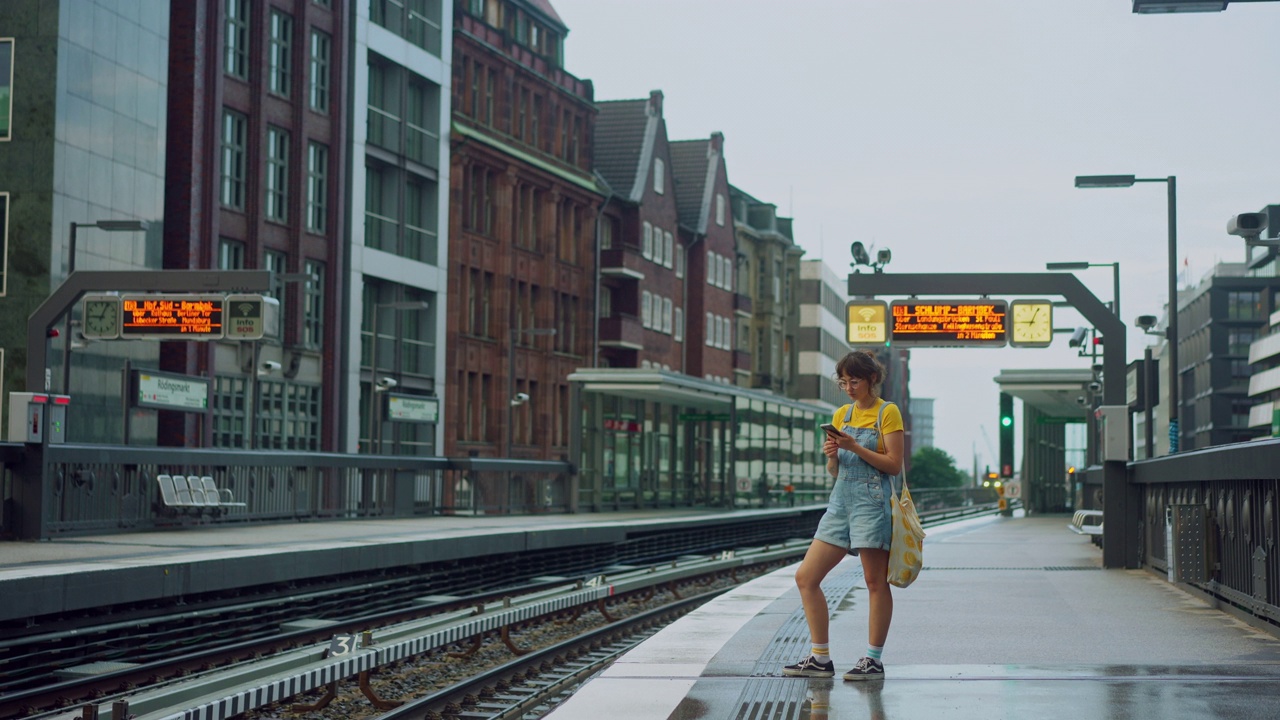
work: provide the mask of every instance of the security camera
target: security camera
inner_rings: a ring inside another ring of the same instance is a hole
[[[1152,315],[1139,315],[1135,321],[1138,327],[1145,331],[1149,330],[1155,326],[1157,322],[1156,316]]]
[[[379,390],[388,390],[398,386],[398,382],[396,379],[389,377],[380,377],[376,383]]]
[[[526,393],[520,392],[515,394],[511,401],[511,404],[513,407],[521,405],[530,400],[530,396]]]
[[[1082,395],[1081,396],[1077,396],[1076,400],[1079,405],[1083,406],[1087,404],[1087,398]]]
[[[1088,327],[1078,327],[1074,330],[1069,342],[1069,347],[1080,347],[1084,342],[1088,332]]]
[[[850,252],[855,263],[861,265],[869,265],[871,261],[867,250],[862,242],[856,241],[851,244]]]
[[[260,362],[259,369],[259,374],[269,374],[280,370],[282,366],[279,362],[268,360]]]
[[[1092,381],[1087,386],[1090,392],[1097,393],[1101,391],[1102,387],[1101,383],[1096,381]]]
[[[889,248],[879,249],[877,253],[877,264],[882,265],[888,264],[891,260],[892,253]]]
[[[1230,219],[1227,224],[1227,232],[1233,235],[1244,237],[1246,241],[1258,239],[1262,232],[1267,226],[1267,217],[1265,213],[1254,212],[1237,214]]]

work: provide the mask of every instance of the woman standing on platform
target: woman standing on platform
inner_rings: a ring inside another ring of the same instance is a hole
[[[784,676],[832,677],[835,669],[829,653],[829,616],[826,598],[819,584],[848,553],[859,557],[869,598],[868,651],[843,677],[846,681],[882,678],[885,672],[880,658],[891,623],[893,604],[887,573],[892,527],[890,500],[893,490],[891,477],[900,473],[903,462],[904,443],[903,422],[899,408],[877,396],[885,374],[883,365],[870,352],[852,351],[837,363],[836,374],[840,388],[847,393],[852,403],[837,409],[823,446],[828,472],[837,480],[814,538],[795,576],[812,639],[812,655],[783,669]]]

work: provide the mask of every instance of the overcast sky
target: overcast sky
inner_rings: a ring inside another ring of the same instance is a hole
[[[1165,184],[1152,182],[1125,189],[1075,190],[1075,174],[1120,174],[1177,178],[1179,266],[1186,262],[1194,283],[1217,263],[1244,260],[1243,242],[1224,231],[1229,217],[1280,201],[1280,91],[1280,3],[1234,4],[1223,13],[1137,16],[1125,0],[550,0],[569,28],[565,65],[572,74],[593,81],[597,100],[646,97],[653,88],[664,91],[667,129],[671,139],[703,138],[721,130],[730,182],[794,218],[795,238],[808,259],[821,258],[843,278],[849,271],[848,245],[855,240],[894,252],[886,272],[1042,272],[1047,261],[1120,262],[1122,317],[1129,325],[1138,314],[1162,314],[1167,297],[1168,261]],[[974,459],[994,466],[999,371],[1008,368],[1088,368],[1061,335],[1050,349],[915,349],[912,354],[911,395],[936,399],[935,442],[967,471]],[[1112,300],[1112,268],[1082,270],[1078,276],[1103,302]],[[1131,328],[1128,359],[1141,358],[1144,336]],[[1072,310],[1054,318],[1059,328],[1083,323]]]

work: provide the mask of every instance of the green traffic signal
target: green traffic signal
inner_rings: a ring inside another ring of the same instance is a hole
[[[1011,427],[1013,422],[1013,418],[1011,416],[1005,415],[1001,417],[1001,425],[1004,427]]]

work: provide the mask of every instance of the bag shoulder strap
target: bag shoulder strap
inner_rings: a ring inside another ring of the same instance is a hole
[[[883,434],[881,425],[884,412],[887,407],[895,404],[889,401],[884,401],[881,405],[878,413],[875,428],[881,441],[883,441]],[[903,491],[906,491],[906,483],[905,458],[902,470],[898,475],[901,479],[901,486]]]

